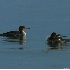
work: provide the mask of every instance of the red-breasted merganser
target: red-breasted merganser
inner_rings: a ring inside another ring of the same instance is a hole
[[[49,45],[58,45],[58,44],[62,45],[68,42],[70,42],[70,39],[63,39],[65,38],[62,38],[66,36],[62,36],[59,34],[57,35],[54,31],[49,38],[48,36],[48,40],[47,38],[46,43]]]
[[[19,31],[12,31],[1,34],[0,35],[1,36],[10,38],[14,39],[18,39],[21,38],[26,39],[26,34],[24,30],[26,29],[30,29],[31,28],[27,28],[24,26],[20,26],[19,29]]]

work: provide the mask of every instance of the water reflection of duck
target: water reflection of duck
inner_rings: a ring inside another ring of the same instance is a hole
[[[1,34],[0,35],[0,36],[7,37],[13,39],[20,39],[18,38],[22,39],[26,39],[26,34],[24,30],[26,29],[30,29],[31,28],[27,28],[24,26],[20,26],[19,29],[19,31],[12,31]]]

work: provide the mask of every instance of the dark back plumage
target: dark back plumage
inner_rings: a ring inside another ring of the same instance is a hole
[[[22,32],[22,30],[26,27],[24,26],[20,26],[19,29],[19,31],[11,31],[1,34],[0,35],[1,36],[12,38],[18,38],[23,35]]]

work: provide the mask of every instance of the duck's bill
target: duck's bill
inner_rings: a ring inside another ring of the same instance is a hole
[[[27,29],[31,29],[29,28],[24,28]]]
[[[61,34],[61,37],[68,37],[66,36],[62,36]]]

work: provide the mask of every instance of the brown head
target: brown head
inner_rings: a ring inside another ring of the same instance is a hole
[[[31,28],[27,28],[24,26],[20,26],[19,29],[19,30],[21,33],[23,29],[24,32],[25,29],[29,29]]]
[[[25,26],[20,26],[19,29],[19,31],[23,31],[21,30],[25,29]]]
[[[55,32],[54,31],[51,35],[51,36],[53,39],[57,37],[55,36],[57,36]]]

